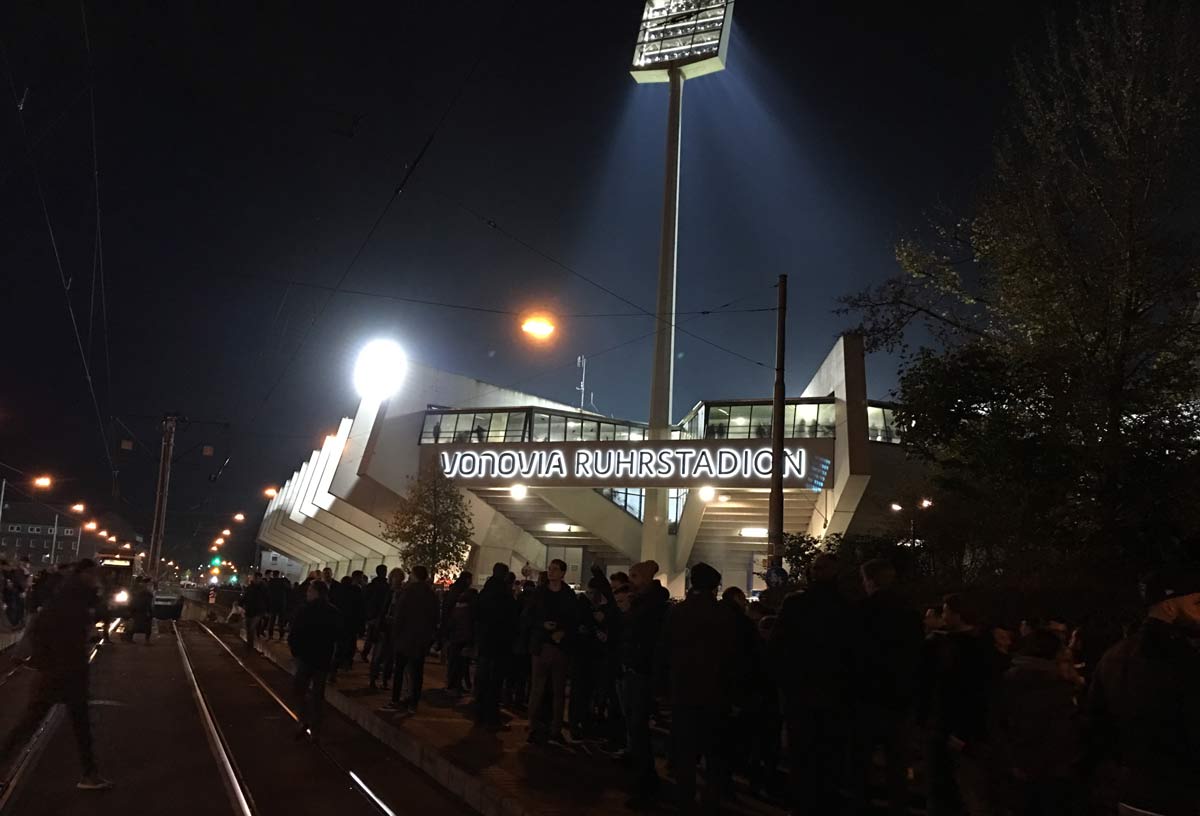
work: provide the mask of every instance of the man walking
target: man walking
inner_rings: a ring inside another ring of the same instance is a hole
[[[297,613],[288,638],[288,644],[297,664],[293,679],[293,688],[298,700],[301,719],[299,736],[310,734],[317,739],[323,711],[325,687],[333,659],[334,650],[342,628],[341,614],[328,602],[328,587],[323,581],[310,581],[306,591],[306,602]]]
[[[562,729],[566,699],[566,686],[569,667],[568,650],[572,644],[578,613],[575,594],[563,581],[567,565],[561,559],[553,559],[547,567],[548,584],[538,590],[531,610],[532,621],[531,640],[531,671],[532,683],[529,713],[530,732],[529,741],[534,743],[547,742],[559,746],[563,745]],[[542,706],[549,686],[551,696],[551,713],[548,722],[542,720]]]
[[[416,713],[422,692],[424,663],[437,631],[438,600],[429,582],[428,568],[422,566],[413,566],[409,583],[394,601],[395,606],[393,647],[397,656],[391,702],[383,708],[389,711],[405,710],[410,716]],[[401,699],[405,670],[409,679],[410,695],[405,701]]]
[[[1151,813],[1166,816],[1195,816],[1200,810],[1200,659],[1200,654],[1190,640],[1200,634],[1200,574],[1164,571],[1143,581],[1143,596],[1148,608],[1144,622],[1136,632],[1106,651],[1096,671],[1088,703],[1092,742],[1104,753],[1115,756],[1122,768],[1118,783],[1118,794],[1124,813]]]
[[[15,751],[28,742],[44,717],[55,704],[63,703],[71,720],[82,770],[77,788],[84,790],[103,790],[111,787],[112,783],[100,776],[95,761],[88,711],[88,671],[87,638],[94,622],[97,584],[94,561],[82,558],[75,567],[73,574],[64,581],[52,601],[37,617],[34,623],[31,664],[36,671],[30,700],[22,717],[0,747],[0,762],[9,764]]]
[[[247,649],[251,652],[255,651],[255,640],[264,617],[269,612],[269,597],[261,572],[254,572],[251,577],[250,582],[245,588],[241,602],[245,616],[246,639]]]

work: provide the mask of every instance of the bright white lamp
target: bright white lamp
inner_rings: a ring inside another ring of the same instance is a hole
[[[407,368],[407,358],[400,346],[393,341],[381,339],[372,341],[361,350],[356,361],[353,376],[355,388],[362,399],[374,402],[379,402],[392,396],[399,388],[405,376]]]

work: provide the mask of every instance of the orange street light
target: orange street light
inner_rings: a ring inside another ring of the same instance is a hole
[[[127,542],[121,546],[124,549],[131,549],[131,543]]]
[[[47,475],[43,475],[35,478],[33,482],[34,487],[42,489],[47,489],[51,487],[53,483],[53,481],[51,477]]]
[[[85,511],[85,506],[82,502],[71,505],[70,510],[75,513],[81,513]]]
[[[225,543],[225,539],[221,537],[219,537],[215,539],[214,544],[219,545],[217,546],[222,545]]]
[[[98,533],[99,536],[105,538],[109,535],[107,530],[100,530]]]
[[[270,498],[274,498],[278,495],[278,490],[274,487],[269,487],[264,490],[264,495]]]
[[[221,535],[226,537],[231,535],[231,530],[227,528],[221,531]]]
[[[239,512],[233,515],[233,520],[237,522],[241,522],[245,520],[245,516],[243,513]]]
[[[541,342],[547,341],[554,334],[556,327],[551,316],[544,314],[534,314],[525,318],[521,325],[521,330],[536,341]]]
[[[213,552],[217,552],[218,548],[216,545],[214,545],[210,547],[210,551]]]
[[[90,521],[84,525],[84,529],[91,531],[97,530],[98,525],[96,521]]]
[[[118,540],[116,535],[111,535],[107,538],[110,542],[114,542]]]

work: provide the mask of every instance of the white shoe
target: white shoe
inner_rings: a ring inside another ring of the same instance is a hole
[[[76,786],[79,790],[105,790],[113,788],[113,783],[94,773],[85,776],[80,779]]]

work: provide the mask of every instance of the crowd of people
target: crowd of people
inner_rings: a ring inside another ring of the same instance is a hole
[[[369,583],[360,571],[336,581],[329,568],[293,586],[277,575],[253,581],[244,594],[249,642],[283,609],[305,714],[303,733],[317,732],[325,686],[357,656],[368,665],[369,689],[391,693],[382,710],[410,716],[422,701],[425,658],[438,653],[446,662],[446,691],[458,699],[470,694],[475,719],[482,728],[511,729],[501,710],[527,722],[529,743],[569,751],[582,741],[625,763],[630,808],[652,808],[661,791],[656,749],[664,743],[679,808],[712,807],[735,792],[735,777],[757,795],[786,803],[793,813],[858,814],[881,805],[893,814],[905,813],[923,797],[927,814],[1080,814],[1092,812],[1105,791],[1131,813],[1197,816],[1200,803],[1200,579],[1181,572],[1154,576],[1145,585],[1147,617],[1097,661],[1082,646],[1082,633],[1061,619],[1025,620],[1011,626],[986,622],[967,596],[951,595],[922,614],[904,598],[891,563],[873,559],[860,567],[861,593],[844,592],[843,565],[831,554],[814,560],[801,590],[768,592],[753,602],[736,586],[719,593],[723,576],[705,563],[693,566],[686,598],[673,603],[652,560],[609,575],[596,567],[580,593],[565,583],[566,563],[553,560],[537,581],[525,580],[499,563],[479,590],[468,572],[444,590],[435,590],[427,568],[378,569]]]

